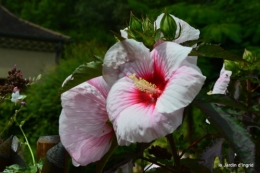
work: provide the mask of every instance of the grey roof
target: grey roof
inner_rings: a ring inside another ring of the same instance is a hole
[[[38,40],[47,41],[57,42],[58,41],[67,41],[71,38],[67,36],[62,34],[42,27],[22,19],[16,16],[9,11],[7,9],[0,5],[0,36],[17,38],[26,39]]]

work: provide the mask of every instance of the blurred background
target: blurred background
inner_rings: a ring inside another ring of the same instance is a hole
[[[147,16],[151,19],[155,20],[157,16],[166,10],[177,17],[185,21],[195,28],[201,30],[200,38],[209,38],[211,43],[219,44],[225,49],[241,56],[245,48],[257,54],[260,54],[260,1],[256,0],[242,0],[238,1],[230,0],[155,0],[151,2],[150,0],[105,0],[101,1],[91,0],[65,0],[61,1],[49,0],[0,0],[1,5],[18,17],[66,36],[69,41],[64,43],[62,49],[59,53],[58,61],[47,67],[42,73],[42,79],[36,84],[27,88],[26,95],[27,106],[18,115],[19,120],[28,119],[24,126],[24,130],[28,136],[32,145],[36,144],[37,139],[41,136],[58,134],[58,121],[61,109],[59,89],[64,79],[73,72],[74,69],[83,63],[93,60],[94,54],[103,57],[107,49],[115,43],[114,37],[111,31],[119,33],[119,30],[128,26],[130,11],[139,18]],[[184,147],[205,134],[199,124],[205,124],[205,117],[201,117],[197,110],[190,110],[190,116],[185,117],[185,122],[176,135],[176,139],[183,135],[187,143],[179,143]],[[222,59],[213,59],[199,58],[198,65],[207,79],[206,84],[213,84],[218,77],[221,68],[223,63]],[[8,120],[19,106],[15,105],[11,103],[4,103],[0,105],[0,132]],[[3,140],[12,134],[19,136],[20,132],[17,126],[13,125],[0,136]],[[203,150],[203,144],[198,150]],[[35,68],[35,66],[31,66],[27,68]],[[13,62],[18,67],[17,62]],[[0,28],[3,27],[0,23]]]

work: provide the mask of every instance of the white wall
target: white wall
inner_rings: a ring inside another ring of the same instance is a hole
[[[34,51],[20,50],[12,49],[0,48],[0,78],[5,78],[8,74],[8,70],[10,70],[16,64],[18,69],[19,69],[23,72],[23,76],[26,78],[31,77],[37,77],[38,75],[43,73],[44,69],[51,66],[55,65],[55,53],[53,52],[44,52]]]

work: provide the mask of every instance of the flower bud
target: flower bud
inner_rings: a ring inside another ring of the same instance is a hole
[[[172,16],[169,15],[171,14],[165,13],[164,12],[164,16],[163,16],[161,21],[160,23],[160,27],[162,34],[163,32],[164,38],[167,41],[171,41],[175,39],[176,32],[177,28],[177,25],[175,21]]]
[[[244,53],[243,54],[243,59],[251,63],[252,63],[254,59],[252,53],[249,51],[245,49]]]

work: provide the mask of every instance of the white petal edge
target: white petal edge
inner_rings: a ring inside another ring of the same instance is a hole
[[[150,53],[149,49],[144,46],[143,43],[135,41],[136,40],[131,39],[127,39],[125,40],[117,43],[112,46],[107,52],[104,59],[103,68],[103,77],[109,86],[111,86],[119,79],[125,76],[135,73],[137,74],[137,76],[142,74],[149,73],[151,72],[152,68]]]
[[[177,43],[182,43],[186,41],[198,39],[200,34],[200,32],[199,30],[192,27],[186,22],[178,18],[173,15],[171,15],[176,22],[177,24],[176,37],[178,36],[180,29],[179,25],[181,25],[181,34],[179,38],[173,41]],[[163,12],[162,14],[158,16],[155,22],[157,29],[160,28],[160,23],[164,14]]]
[[[171,113],[175,111],[185,107],[192,102],[195,97],[199,92],[201,89],[203,85],[205,80],[205,76],[202,75],[201,72],[198,67],[192,64],[188,65],[190,66],[183,66],[177,69],[173,74],[165,87],[165,89],[161,95],[158,99],[156,105],[156,109],[161,113]]]
[[[225,70],[225,64],[223,64],[223,66],[221,70],[220,75],[219,77],[214,85],[213,89],[212,94],[226,94],[227,88],[230,81],[230,78],[232,74],[232,71]]]

